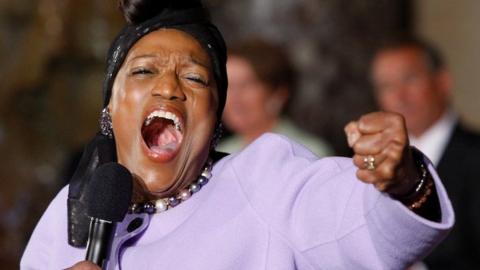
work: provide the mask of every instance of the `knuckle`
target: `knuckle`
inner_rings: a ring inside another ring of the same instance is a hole
[[[379,144],[375,143],[376,144],[372,144],[370,148],[372,150],[369,150],[373,153],[379,153],[381,150],[381,146]]]
[[[387,114],[389,113],[387,113],[383,111],[379,111],[371,114],[374,114],[375,117],[379,117],[384,118],[389,115]]]
[[[367,172],[365,170],[361,169],[356,172],[356,175],[358,179],[365,183],[372,183],[371,175]]]
[[[359,142],[355,143],[352,147],[352,148],[355,154],[356,153],[358,156],[358,153],[361,153],[363,148],[361,144],[362,143],[357,143]]]
[[[356,175],[357,178],[362,181],[366,181],[364,179],[362,170],[357,170]]]
[[[363,116],[362,114],[358,120],[359,123],[365,122],[369,115],[370,114],[364,114]]]
[[[355,166],[360,167],[360,165],[363,165],[363,159],[361,158],[357,155],[356,155],[352,158],[354,165],[357,165]]]
[[[393,121],[394,121],[398,123],[402,123],[403,121],[403,117],[402,115],[398,113],[394,113],[392,116]]]
[[[407,139],[405,134],[405,139],[403,140],[393,140],[392,143],[392,150],[397,151],[399,153],[401,153],[404,149],[406,146],[408,140]]]
[[[397,125],[401,127],[402,125],[403,127],[405,123],[405,119],[403,115],[398,113],[395,113],[391,115],[391,121],[395,123]]]
[[[374,183],[378,181],[378,180],[377,176],[374,173],[370,172],[366,172],[366,181],[369,183]]]
[[[404,147],[402,143],[394,141],[393,141],[389,143],[386,153],[387,153],[387,156],[393,159],[397,159],[401,157]]]
[[[389,114],[389,118],[390,117],[392,121],[399,122],[403,122],[404,116],[403,118],[402,114],[396,112],[392,112]]]
[[[348,132],[355,128],[355,121],[351,121],[345,125],[344,130],[346,132]]]
[[[401,151],[391,150],[387,152],[387,154],[388,158],[393,162],[391,163],[398,164],[400,162],[402,155],[400,152]]]
[[[395,140],[401,147],[405,146],[408,139],[407,138],[407,133],[405,132],[398,132],[397,131]]]
[[[372,113],[367,114],[363,115],[359,118],[358,123],[359,128],[363,129],[367,126],[368,126],[369,123],[371,118],[372,118]]]

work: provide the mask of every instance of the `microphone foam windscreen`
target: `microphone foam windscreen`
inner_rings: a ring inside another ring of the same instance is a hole
[[[117,163],[105,163],[96,169],[87,188],[86,200],[87,204],[87,215],[91,217],[114,222],[118,222],[122,221],[130,205],[132,194],[132,175],[125,167]]]

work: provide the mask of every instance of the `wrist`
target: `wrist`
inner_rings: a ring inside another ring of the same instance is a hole
[[[411,149],[413,159],[417,172],[417,179],[412,187],[405,193],[401,195],[391,196],[393,197],[401,202],[405,205],[410,209],[414,211],[422,207],[422,206],[427,200],[431,194],[433,185],[433,180],[431,176],[423,159],[423,154],[415,148],[413,146]]]

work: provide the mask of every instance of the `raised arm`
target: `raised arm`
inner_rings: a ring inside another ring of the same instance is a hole
[[[413,211],[431,220],[440,221],[440,207],[435,195],[435,188],[431,175],[426,168],[426,164],[422,159],[422,154],[410,147],[404,118],[400,115],[395,113],[375,112],[363,116],[357,121],[350,122],[345,128],[349,144],[354,151],[353,161],[358,168],[356,175],[363,182],[374,185],[379,191],[387,193],[393,198],[400,201]]]

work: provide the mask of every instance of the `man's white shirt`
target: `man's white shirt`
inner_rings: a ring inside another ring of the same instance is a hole
[[[415,137],[411,135],[409,135],[410,144],[414,146],[424,153],[432,162],[436,167],[440,160],[452,134],[454,128],[457,121],[457,117],[453,110],[449,109],[444,114],[440,119],[425,132],[419,137]]]

